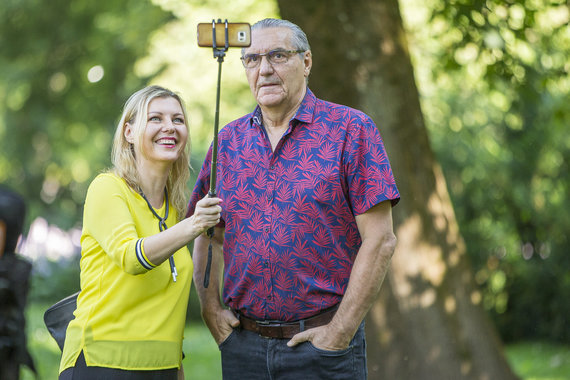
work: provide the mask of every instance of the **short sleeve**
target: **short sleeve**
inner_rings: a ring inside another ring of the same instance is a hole
[[[364,213],[373,206],[384,201],[390,200],[393,206],[399,201],[400,197],[385,148],[379,132],[373,121],[366,114],[358,113],[351,118],[351,123],[348,128],[348,136],[343,156],[343,165],[347,182],[350,202],[356,215]]]

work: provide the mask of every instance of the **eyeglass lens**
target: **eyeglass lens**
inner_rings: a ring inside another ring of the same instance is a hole
[[[272,64],[278,64],[287,62],[293,53],[294,54],[304,52],[297,50],[292,50],[276,49],[266,53],[256,54],[247,54],[241,58],[245,67],[251,68],[255,67],[259,65],[263,56],[266,56],[268,61]]]

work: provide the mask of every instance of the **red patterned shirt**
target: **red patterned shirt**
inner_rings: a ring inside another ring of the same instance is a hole
[[[373,121],[361,111],[317,99],[308,88],[307,94],[285,133],[273,152],[262,122],[260,109],[228,124],[219,132],[219,144],[216,193],[224,201],[220,227],[225,228],[224,245],[224,277],[223,302],[253,319],[292,321],[312,316],[340,302],[346,289],[353,263],[361,242],[354,216],[363,213],[376,204],[388,200],[394,205],[399,201],[399,195],[381,137]],[[196,202],[208,193],[212,149],[210,148],[192,195],[189,215],[193,212]]]

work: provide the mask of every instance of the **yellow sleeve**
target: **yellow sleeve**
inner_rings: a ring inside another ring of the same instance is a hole
[[[141,256],[146,259],[143,248],[144,238],[139,232],[142,222],[140,208],[136,201],[136,195],[129,188],[123,180],[113,174],[106,173],[98,176],[91,184],[88,190],[84,207],[83,228],[87,233],[101,248],[106,254],[110,256],[111,260],[125,272],[134,275],[145,273],[154,267],[149,261],[147,265],[140,261]]]

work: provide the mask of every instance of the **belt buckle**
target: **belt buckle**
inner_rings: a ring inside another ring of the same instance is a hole
[[[277,322],[269,320],[263,320],[261,321],[257,320],[255,321],[258,326],[265,327],[278,327],[282,326],[282,323]]]
[[[265,321],[256,321],[256,329],[258,334],[263,337],[273,338],[277,337],[278,338],[282,338],[282,332],[280,328],[281,328],[282,324],[278,322],[267,320],[263,320]],[[277,334],[271,334],[269,329],[273,329],[271,328],[277,328]]]

